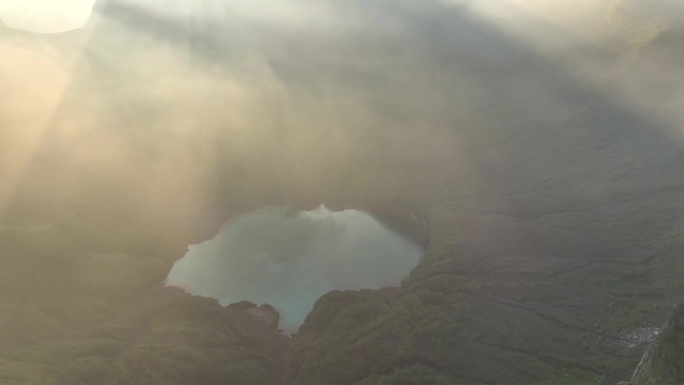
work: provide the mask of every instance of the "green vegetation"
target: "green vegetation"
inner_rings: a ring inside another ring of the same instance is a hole
[[[472,290],[461,277],[443,275],[415,283],[415,287],[400,289],[395,298],[390,301],[379,292],[366,290],[358,292],[333,292],[321,297],[299,332],[291,342],[290,353],[299,370],[293,378],[293,383],[300,385],[327,384],[370,384],[374,381],[384,384],[421,384],[420,380],[433,379],[439,383],[447,378],[441,372],[448,368],[449,354],[459,336],[460,328],[459,318],[465,308],[463,294]],[[378,378],[378,373],[388,373]]]
[[[453,383],[446,377],[439,374],[425,366],[419,364],[408,367],[397,369],[388,374],[380,375],[373,375],[358,383],[358,385],[418,385],[422,384],[441,385],[448,385]]]
[[[77,333],[70,337],[60,336],[46,336],[44,341],[34,341],[35,346],[22,349],[0,365],[0,379],[6,378],[20,384],[62,384],[62,379],[69,378],[68,384],[109,385],[132,384],[148,385],[157,384],[171,385],[237,383],[248,385],[274,385],[275,367],[281,358],[285,339],[270,325],[263,325],[244,309],[222,307],[214,300],[177,294],[174,301],[155,309],[138,309],[142,312],[118,323],[106,324],[83,333]]]
[[[49,366],[28,364],[29,363],[16,362],[4,360],[0,360],[0,382],[4,385],[67,385],[71,384],[76,385],[81,385],[77,380],[69,377],[58,370]]]
[[[673,308],[667,321],[657,338],[645,353],[636,369],[631,385],[676,385],[684,383],[684,305],[678,305]]]
[[[201,12],[179,28],[151,18],[126,24],[104,17],[89,30],[61,36],[0,36],[2,102],[0,112],[0,385],[186,385],[190,384],[291,385],[519,385],[591,385],[622,358],[623,347],[597,338],[659,318],[667,302],[680,301],[684,292],[683,170],[679,88],[682,41],[676,12],[663,14],[673,25],[658,22],[660,8],[647,1],[616,1],[609,14],[625,26],[563,22],[561,37],[553,31],[525,41],[525,35],[548,22],[528,24],[513,12],[480,19],[449,1],[338,1],[311,8],[311,14],[330,8],[332,13],[299,29],[266,23],[277,11],[257,23],[235,23],[231,11],[210,16],[227,19],[203,24]],[[250,314],[250,303],[224,308],[211,300],[154,291],[189,246],[210,238],[227,218],[262,207],[287,205],[309,210],[324,202],[332,208],[356,208],[377,214],[428,246],[426,255],[398,289],[329,293],[320,299],[300,331],[289,340]],[[644,382],[667,381],[673,370],[683,372],[680,339],[664,332],[665,339]],[[61,57],[61,47],[77,52],[76,65]],[[570,6],[572,15],[585,14],[585,8]],[[561,40],[558,52],[545,51]]]

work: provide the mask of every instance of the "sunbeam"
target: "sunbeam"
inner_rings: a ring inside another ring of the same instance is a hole
[[[30,166],[39,147],[54,123],[89,40],[90,34],[86,31],[63,38],[57,37],[52,41],[41,41],[34,33],[56,33],[82,28],[89,19],[94,0],[62,2],[1,0],[0,5],[0,18],[5,26],[0,25],[0,85],[2,92],[10,97],[0,105],[0,121],[4,122],[0,136],[0,172],[4,181],[0,190],[0,218]],[[66,133],[75,122],[71,116],[60,123]]]
[[[629,377],[624,369],[656,335],[666,307],[684,298],[684,192],[684,2],[669,0],[0,0],[0,379],[23,384],[305,385],[438,384],[615,384]]]

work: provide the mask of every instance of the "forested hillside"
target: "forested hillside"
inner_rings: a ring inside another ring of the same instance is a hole
[[[50,36],[0,27],[0,96],[0,137],[0,384],[121,384],[359,385],[458,384],[611,385],[628,379],[674,303],[684,302],[684,236],[684,114],[684,11],[678,1],[490,1],[384,0],[267,1],[257,10],[243,2],[204,1],[194,7],[181,2],[102,0],[85,28]],[[398,288],[336,292],[321,296],[300,331],[289,337],[277,331],[277,314],[271,307],[243,303],[226,307],[160,284],[190,245],[212,238],[226,220],[259,208],[276,206],[310,210],[324,203],[331,209],[363,209],[427,248],[424,257]],[[651,367],[661,375],[679,374],[666,358]]]

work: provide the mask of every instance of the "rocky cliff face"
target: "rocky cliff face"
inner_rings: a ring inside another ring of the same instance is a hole
[[[648,384],[659,385],[672,385],[684,383],[684,306],[678,304],[672,310],[659,335],[647,350],[641,360],[634,373],[631,383],[631,385],[644,385]]]

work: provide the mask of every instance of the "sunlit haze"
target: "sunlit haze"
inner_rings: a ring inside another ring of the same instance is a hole
[[[91,14],[92,8],[96,0],[0,0],[0,18],[9,27],[33,32],[46,33],[51,33],[62,32],[80,28],[84,26]]]
[[[0,385],[221,385],[547,385],[684,384],[684,294],[684,0],[0,0]]]

